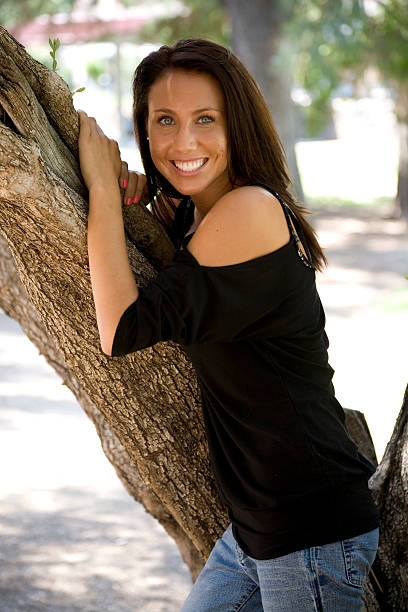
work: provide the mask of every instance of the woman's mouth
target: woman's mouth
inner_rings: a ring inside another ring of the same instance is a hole
[[[192,176],[198,173],[208,161],[209,158],[199,158],[201,159],[189,160],[171,160],[172,165],[176,168],[178,174],[185,176]]]

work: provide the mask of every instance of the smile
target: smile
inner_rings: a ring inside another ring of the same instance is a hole
[[[208,158],[200,158],[202,159],[191,160],[187,161],[173,160],[172,161],[173,166],[180,172],[184,174],[193,174],[200,170],[204,166],[208,160]]]

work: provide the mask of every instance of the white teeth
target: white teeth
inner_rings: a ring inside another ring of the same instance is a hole
[[[204,158],[202,159],[187,162],[175,161],[173,162],[175,166],[179,169],[183,171],[194,171],[201,167],[205,162],[207,160]]]

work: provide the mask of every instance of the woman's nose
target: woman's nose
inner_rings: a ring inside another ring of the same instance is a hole
[[[181,125],[177,130],[173,144],[174,149],[180,152],[193,150],[196,146],[196,140],[195,136],[194,131],[191,126],[185,125],[186,126]]]

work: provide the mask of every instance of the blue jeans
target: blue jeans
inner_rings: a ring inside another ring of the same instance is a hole
[[[231,524],[217,542],[180,612],[356,612],[361,610],[363,587],[370,568],[375,558],[378,545],[378,529],[353,538],[326,545],[317,546],[292,553],[278,558],[266,560],[257,560],[246,555],[238,545],[233,537]]]

